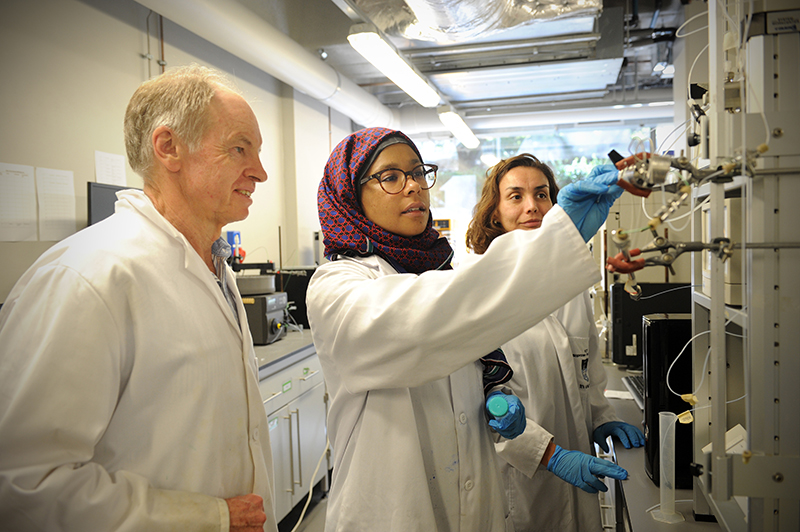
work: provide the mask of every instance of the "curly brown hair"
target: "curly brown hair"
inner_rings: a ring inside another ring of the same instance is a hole
[[[547,165],[531,154],[523,153],[513,157],[502,160],[487,171],[485,180],[480,198],[473,211],[473,216],[466,233],[466,246],[477,254],[483,254],[495,238],[505,233],[503,227],[492,223],[492,218],[497,209],[500,199],[499,183],[508,171],[516,167],[530,167],[540,170],[548,180],[551,201],[555,206],[559,189],[556,183],[553,171]]]

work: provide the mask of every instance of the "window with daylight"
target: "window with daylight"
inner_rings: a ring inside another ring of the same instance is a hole
[[[449,239],[455,251],[455,264],[467,252],[464,239],[474,206],[477,201],[488,169],[501,160],[522,153],[530,153],[549,165],[553,170],[560,187],[585,177],[595,165],[611,163],[607,155],[612,149],[625,156],[642,151],[650,151],[656,140],[656,133],[668,132],[673,128],[669,123],[659,127],[654,124],[636,127],[617,125],[606,127],[584,128],[552,128],[527,132],[518,132],[489,136],[478,135],[481,143],[477,149],[468,150],[453,138],[433,138],[415,139],[425,162],[439,165],[437,181],[431,192],[431,210],[435,220],[449,220]]]

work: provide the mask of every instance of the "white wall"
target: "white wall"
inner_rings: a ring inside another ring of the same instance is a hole
[[[86,181],[94,181],[94,150],[124,155],[122,125],[125,108],[132,93],[148,76],[148,60],[141,57],[148,45],[146,26],[149,10],[130,0],[5,0],[0,3],[0,61],[2,76],[0,87],[0,162],[74,171],[75,184],[77,228],[86,227]],[[318,226],[316,211],[316,188],[332,144],[350,132],[350,120],[333,111],[329,123],[328,107],[301,95],[269,75],[165,19],[164,26],[164,49],[168,68],[195,62],[222,70],[231,77],[253,107],[264,139],[261,158],[270,179],[257,188],[248,219],[226,228],[241,230],[244,249],[254,251],[252,261],[278,260],[278,226],[282,227],[282,248],[285,265],[312,264],[311,232]],[[0,242],[0,252],[4,265],[0,272],[0,301],[4,301],[16,280],[52,242]],[[293,0],[274,1],[275,26],[284,29],[285,13]],[[150,53],[159,54],[155,15],[151,17]],[[127,185],[141,188],[142,180],[127,167]],[[150,60],[150,73],[157,74],[161,68]]]
[[[304,94],[292,89],[291,112],[286,114],[287,129],[291,128],[285,135],[285,142],[293,154],[292,160],[286,163],[293,166],[292,178],[287,175],[287,187],[292,186],[292,192],[286,195],[287,205],[292,205],[294,209],[291,217],[287,220],[289,229],[295,233],[290,236],[298,243],[294,249],[282,254],[283,266],[306,266],[314,264],[314,246],[313,233],[320,230],[317,207],[317,188],[330,153],[343,138],[353,131],[350,119],[332,110],[320,102]],[[313,146],[326,149],[308,149]]]

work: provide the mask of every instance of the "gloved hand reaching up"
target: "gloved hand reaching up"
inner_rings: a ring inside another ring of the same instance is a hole
[[[601,165],[595,167],[585,179],[569,184],[560,190],[557,198],[557,202],[571,218],[586,243],[590,240],[606,220],[611,206],[624,190],[616,184],[620,173],[614,165]]]
[[[609,435],[614,436],[620,441],[625,448],[640,447],[645,444],[645,439],[642,431],[630,424],[619,421],[612,421],[599,426],[593,431],[593,440],[607,453],[609,450],[606,440]]]
[[[606,492],[609,488],[597,477],[606,476],[624,481],[628,475],[626,470],[608,461],[577,451],[567,451],[556,445],[555,450],[547,465],[547,470],[569,483],[589,493]]]
[[[488,395],[486,402],[486,407],[490,417],[489,426],[506,439],[512,439],[522,434],[526,426],[525,409],[518,397],[514,395],[508,395],[499,390],[495,390]],[[496,401],[505,401],[508,409],[497,410],[495,406],[490,404]],[[501,410],[506,410],[504,414]]]

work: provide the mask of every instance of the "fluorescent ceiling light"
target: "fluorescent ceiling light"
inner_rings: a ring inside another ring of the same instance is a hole
[[[479,140],[472,131],[459,114],[454,111],[451,106],[443,106],[438,109],[438,115],[440,120],[451,132],[466,148],[471,149],[477,148],[480,144]]]
[[[647,104],[648,106],[653,107],[667,106],[674,105],[674,101],[663,101],[659,102],[651,102]]]
[[[353,48],[401,89],[424,107],[436,107],[440,102],[440,97],[437,91],[432,88],[394,48],[378,34],[376,29],[368,24],[359,24],[352,27],[348,36],[348,40]]]

